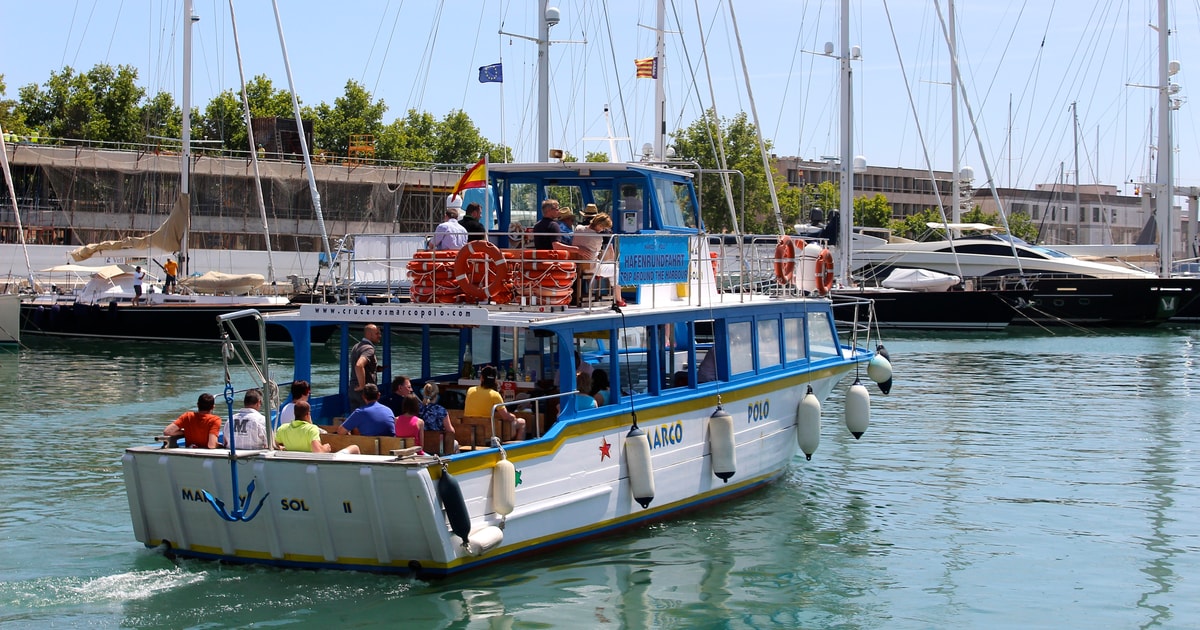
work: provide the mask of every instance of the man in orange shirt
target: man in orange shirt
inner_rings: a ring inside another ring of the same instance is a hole
[[[171,294],[176,286],[177,284],[177,278],[178,264],[172,259],[169,257],[163,267],[165,274],[164,289],[164,293]]]
[[[212,413],[216,401],[212,394],[205,393],[200,395],[197,401],[197,411],[192,411],[182,414],[171,424],[164,428],[163,435],[169,437],[183,437],[187,447],[215,449],[217,445],[221,424],[220,418]]]

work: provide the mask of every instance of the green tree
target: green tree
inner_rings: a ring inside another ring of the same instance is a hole
[[[892,219],[892,208],[886,197],[878,192],[874,197],[869,198],[865,196],[855,198],[853,202],[854,208],[854,225],[866,227],[887,227]]]
[[[1009,233],[1028,242],[1035,242],[1038,235],[1038,230],[1029,216],[1023,213],[1011,213],[1007,216]],[[984,213],[981,207],[976,205],[969,211],[963,214],[961,220],[968,223],[983,223],[999,227],[1004,227],[1004,221],[1002,221],[998,212]]]
[[[4,75],[0,73],[0,127],[6,133],[25,134],[29,132],[24,123],[23,116],[18,109],[18,101],[4,98],[7,87],[4,79]]]
[[[909,215],[891,222],[889,227],[894,235],[915,240],[936,240],[936,238],[944,238],[945,233],[944,229],[932,229],[927,227],[926,223],[942,223],[941,214],[936,210],[928,208],[920,212]]]
[[[382,129],[376,139],[376,158],[412,164],[429,164],[435,161],[435,152],[430,140],[435,136],[438,125],[436,119],[427,112],[420,112],[415,109],[410,109],[405,117],[396,120]]]
[[[69,65],[58,72],[52,72],[50,79],[41,87],[33,83],[19,89],[20,101],[18,111],[29,127],[55,138],[76,138],[101,141],[139,143],[144,141],[145,131],[142,125],[140,104],[146,91],[136,85],[137,73],[133,66],[122,65],[115,68],[106,64],[98,64],[86,73],[76,73]]]
[[[140,116],[142,123],[151,144],[159,143],[153,138],[180,138],[182,125],[182,111],[175,103],[172,94],[165,92],[159,92],[142,106]]]
[[[485,154],[489,154],[489,161],[494,158],[490,153],[493,148],[492,143],[482,136],[478,128],[467,114],[461,110],[452,110],[437,125],[434,141],[434,160],[439,163],[446,164],[473,163],[477,161]]]
[[[722,131],[727,168],[741,171],[745,177],[745,208],[735,209],[739,221],[745,216],[745,225],[740,227],[747,233],[772,233],[777,231],[766,177],[764,171],[755,128],[743,111],[732,119],[718,120],[714,110],[709,110],[700,119],[673,134],[673,145],[679,159],[697,162],[704,168],[718,168],[718,159],[713,150],[718,125]],[[703,219],[709,231],[735,230],[720,177],[711,175],[703,178],[699,193]],[[736,203],[739,199],[741,191],[734,189],[733,196]],[[730,178],[731,186],[738,187],[738,178]],[[783,179],[773,172],[778,184]]]
[[[604,163],[609,161],[609,155],[607,152],[599,151],[589,151],[585,153],[584,162],[595,162]]]
[[[350,135],[366,134],[378,136],[383,128],[383,116],[387,109],[383,99],[374,100],[371,94],[357,81],[347,80],[343,95],[335,99],[332,107],[324,102],[312,109],[305,117],[313,120],[314,143],[322,150],[340,156],[348,155]]]

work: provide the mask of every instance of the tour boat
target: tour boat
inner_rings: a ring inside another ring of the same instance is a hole
[[[223,387],[228,405],[218,396],[218,414],[231,413],[235,392],[253,386],[276,392],[273,372],[290,362],[292,373],[280,381],[317,379],[315,392],[334,392],[311,400],[314,423],[333,427],[347,415],[351,347],[359,329],[370,322],[382,328],[379,383],[388,383],[403,362],[417,392],[431,381],[447,392],[470,388],[480,365],[498,368],[506,407],[526,420],[526,440],[513,441],[509,424],[496,416],[473,418],[451,409],[459,452],[440,454],[439,433],[425,432],[421,448],[402,438],[325,435],[335,453],[238,449],[235,440],[212,450],[149,444],[127,448],[122,461],[135,538],[172,556],[289,567],[344,569],[445,576],[711,506],[764,487],[804,461],[835,428],[820,408],[846,378],[843,424],[855,438],[862,436],[869,421],[869,394],[863,380],[891,384],[886,352],[870,351],[869,321],[839,335],[829,298],[769,287],[724,292],[718,288],[719,264],[702,229],[691,174],[639,163],[491,164],[486,182],[501,230],[455,253],[426,252],[393,263],[421,274],[448,274],[405,304],[304,304],[293,312],[261,314],[251,309],[218,318],[229,330],[222,356],[228,367],[239,357],[252,376],[196,386]],[[615,216],[611,270],[593,267],[578,306],[570,304],[573,283],[586,266],[550,250],[510,248],[508,225],[527,220],[547,195],[592,203]],[[246,319],[287,328],[295,346],[293,355],[268,357],[268,344],[245,343],[235,324]],[[332,325],[341,344],[336,382],[311,359],[310,330]],[[608,373],[607,404],[591,407],[577,392],[577,373]],[[451,327],[458,343],[428,331]],[[403,348],[415,333],[421,341],[418,353]],[[358,444],[361,454],[335,452],[347,444]],[[431,346],[450,343],[453,357]],[[639,199],[621,198],[620,192],[635,189]]]

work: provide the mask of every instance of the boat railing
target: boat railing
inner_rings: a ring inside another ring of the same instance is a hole
[[[496,413],[498,409],[512,407],[516,409],[532,404],[534,424],[533,433],[536,437],[541,437],[543,432],[541,424],[544,416],[541,412],[542,402],[559,399],[580,393],[577,389],[567,392],[563,392],[513,400],[494,404],[488,417],[491,424],[491,435],[495,436],[499,435],[496,430]],[[517,411],[511,411],[515,416]],[[560,414],[562,408],[560,403]]]
[[[468,242],[464,248],[433,250],[437,232],[356,235],[352,238],[348,292],[359,302],[410,301],[417,303],[482,304],[510,307],[553,307],[608,308],[615,303],[632,302],[658,306],[695,306],[743,301],[754,296],[797,297],[816,293],[816,254],[797,240],[789,258],[780,258],[778,235],[718,235],[650,231],[634,234],[608,234],[596,258],[580,258],[578,253],[557,249],[535,249],[528,233],[491,232],[486,246]],[[791,280],[783,281],[779,269],[795,270]]]

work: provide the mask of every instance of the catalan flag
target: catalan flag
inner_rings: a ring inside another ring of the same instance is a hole
[[[451,197],[457,197],[461,191],[474,188],[483,188],[487,186],[487,162],[488,158],[487,154],[472,166],[461,176],[452,192]]]
[[[636,78],[657,78],[657,58],[651,56],[650,58],[635,59],[635,64],[637,69]]]

